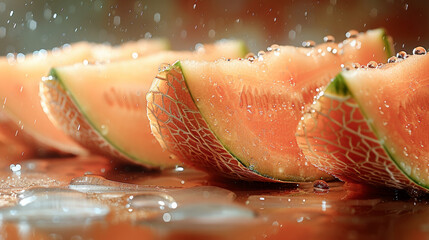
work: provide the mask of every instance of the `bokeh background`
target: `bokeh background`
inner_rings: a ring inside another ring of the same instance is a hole
[[[322,41],[323,36],[329,34],[335,36],[337,40],[342,40],[346,32],[351,29],[362,31],[383,26],[394,39],[396,51],[403,50],[410,51],[418,44],[429,48],[429,1],[377,0],[321,0],[317,1],[289,0],[222,0],[204,1],[188,0],[176,1],[160,0],[148,1],[138,0],[134,1],[118,0],[30,0],[0,0],[0,54],[5,55],[10,52],[17,53],[27,53],[43,48],[48,49],[67,43],[79,41],[108,42],[114,44],[142,38],[167,38],[171,41],[173,49],[193,49],[197,43],[211,42],[223,38],[237,38],[246,40],[253,53],[272,44],[289,44],[297,46],[301,45],[302,41],[313,40],[317,43]]]

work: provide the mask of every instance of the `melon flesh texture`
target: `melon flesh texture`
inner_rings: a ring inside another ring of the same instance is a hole
[[[16,138],[23,137],[29,141],[25,140],[30,145],[42,146],[46,148],[54,149],[69,153],[80,154],[84,152],[82,148],[53,125],[44,112],[40,104],[39,89],[39,83],[43,76],[47,75],[51,67],[56,66],[68,65],[86,60],[91,61],[100,61],[113,60],[116,58],[132,58],[130,51],[132,48],[138,55],[144,55],[165,49],[169,45],[163,40],[130,42],[125,45],[125,50],[122,54],[119,46],[114,48],[106,45],[92,44],[84,42],[76,43],[45,54],[33,55],[27,55],[24,60],[0,58],[0,71],[2,74],[0,78],[0,98],[3,104],[3,109],[9,120],[13,121],[17,125],[10,132],[16,132]],[[5,122],[8,126],[12,126],[9,122]],[[3,135],[11,135],[7,133]]]
[[[152,95],[148,95],[149,104],[154,103],[151,107],[176,105],[173,111],[163,110],[158,107],[157,116],[150,116],[154,132],[161,144],[174,153],[195,166],[233,178],[262,181],[310,181],[321,178],[329,180],[331,176],[317,169],[306,161],[296,142],[295,135],[296,127],[302,115],[303,108],[312,101],[319,88],[325,86],[341,69],[340,65],[350,61],[365,64],[371,60],[386,61],[390,45],[386,45],[387,37],[382,30],[374,30],[345,41],[341,47],[334,43],[321,44],[313,48],[282,47],[266,54],[252,62],[247,60],[219,61],[214,63],[191,61],[183,61],[170,70],[172,76],[163,76],[151,89]],[[184,81],[196,108],[191,107],[192,103],[186,99],[186,93],[179,93],[179,86],[167,87],[176,81]],[[245,168],[235,166],[238,162],[233,159],[238,160]],[[219,144],[225,148],[223,152],[219,150]],[[185,144],[191,141],[193,146]],[[167,81],[161,80],[167,77]],[[181,118],[182,122],[176,121]],[[200,113],[202,117],[196,116]]]
[[[193,52],[181,51],[166,51],[135,60],[119,61],[105,64],[85,65],[76,65],[56,68],[52,70],[52,79],[44,81],[41,86],[42,98],[52,116],[67,133],[92,151],[113,157],[117,157],[139,163],[149,167],[167,167],[180,164],[170,153],[163,150],[151,133],[146,108],[146,94],[161,65],[171,63],[179,59],[215,60],[224,57],[237,58],[246,54],[244,43],[237,41],[222,41],[213,45],[208,45]],[[76,117],[73,113],[72,117],[66,116],[70,108],[64,107],[58,108],[54,106],[66,106],[71,104],[76,107],[79,123],[73,122]],[[95,130],[90,134],[84,134],[89,131],[82,126]],[[69,103],[56,102],[67,98]],[[62,98],[55,97],[57,94],[66,96]],[[76,125],[80,126],[78,131]]]
[[[300,125],[298,139],[310,161],[321,168],[344,180],[405,189],[411,188],[428,190],[429,186],[429,135],[427,130],[429,126],[429,78],[427,70],[429,66],[429,56],[414,55],[400,62],[388,64],[378,69],[361,69],[343,72],[332,82],[313,108],[313,113],[307,115]]]

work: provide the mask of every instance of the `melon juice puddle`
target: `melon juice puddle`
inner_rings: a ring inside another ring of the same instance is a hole
[[[1,235],[3,239],[106,239],[142,237],[146,239],[235,239],[239,238],[254,239],[286,239],[290,238],[319,239],[337,238],[350,239],[362,238],[371,239],[387,238],[399,239],[411,236],[419,238],[429,235],[428,215],[429,211],[428,201],[420,196],[410,197],[407,193],[401,192],[371,189],[361,185],[338,182],[328,182],[318,181],[313,183],[291,184],[272,184],[240,182],[210,178],[206,173],[189,168],[179,167],[158,172],[150,172],[132,165],[117,165],[102,157],[89,156],[52,159],[32,159],[13,163],[5,161],[0,163],[0,221]]]

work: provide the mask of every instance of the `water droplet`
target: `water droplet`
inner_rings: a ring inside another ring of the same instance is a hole
[[[388,59],[388,63],[395,63],[397,61],[397,57],[393,56]]]
[[[258,59],[258,61],[263,61],[264,59],[265,52],[263,51],[259,51],[257,55]]]
[[[374,61],[370,61],[367,65],[368,68],[376,68],[378,64],[376,64],[378,63]]]
[[[350,30],[345,34],[346,38],[355,38],[358,36],[359,32],[356,30]]]
[[[156,23],[159,23],[161,19],[161,17],[160,13],[155,13],[154,16],[154,18],[153,18]]]
[[[314,192],[326,192],[329,190],[329,186],[328,183],[322,180],[317,180],[313,182],[313,186]]]
[[[384,104],[386,108],[389,108],[390,107],[385,99]]]
[[[168,63],[161,63],[158,69],[158,71],[162,72],[160,71],[165,71],[169,69],[170,69],[171,65]]]
[[[396,57],[400,59],[405,59],[409,56],[408,55],[405,51],[399,51],[401,52],[397,53]]]
[[[326,35],[328,36],[323,37],[323,41],[326,43],[333,42],[335,42],[335,38],[331,35]]]
[[[67,226],[86,224],[93,219],[97,219],[105,216],[109,213],[110,209],[105,205],[88,200],[85,194],[69,190],[53,188],[51,189],[31,189],[26,193],[21,196],[18,205],[13,207],[3,208],[0,211],[0,219],[16,221],[16,220],[33,222],[37,225],[40,225],[48,227],[54,224],[58,224],[62,225],[67,224]]]
[[[427,52],[426,49],[420,46],[413,49],[413,55],[426,55]]]
[[[342,69],[347,71],[355,68],[354,65],[354,64],[347,63],[345,64],[341,64],[341,67]]]
[[[245,60],[246,59],[251,62],[253,62],[255,59],[255,55],[253,53],[249,53],[245,56]]]
[[[86,176],[79,177],[72,179],[69,185],[69,189],[75,190],[80,192],[89,193],[107,193],[114,192],[135,191],[163,191],[165,190],[156,186],[144,185],[143,186],[135,184],[124,183],[108,180],[100,176],[92,175],[84,175]]]
[[[9,167],[11,171],[15,173],[21,171],[21,165],[19,164],[11,164]]]
[[[174,225],[180,224],[180,228],[195,224],[227,224],[229,225],[238,222],[255,219],[256,215],[251,209],[242,206],[237,204],[227,203],[197,203],[195,204],[191,204],[179,207],[176,209],[163,214],[161,221],[157,219],[154,221],[159,222],[174,222]]]
[[[108,126],[107,126],[103,124],[103,125],[100,126],[102,136],[103,135],[107,135],[109,133],[109,129]]]
[[[154,210],[156,211],[163,210],[167,211],[173,209],[177,208],[178,204],[177,203],[173,197],[165,193],[157,192],[149,192],[147,193],[143,193],[136,195],[130,196],[127,201],[128,201],[127,208],[135,209]]]
[[[302,46],[306,48],[311,48],[315,46],[316,45],[314,41],[310,40],[302,42]]]

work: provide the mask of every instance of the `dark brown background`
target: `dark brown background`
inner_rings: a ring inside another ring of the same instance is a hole
[[[338,0],[304,1],[244,0],[198,1],[193,0],[173,1],[160,1],[88,0],[44,1],[0,0],[0,54],[4,55],[9,52],[29,52],[42,48],[50,48],[63,44],[83,40],[99,42],[110,42],[116,44],[125,41],[148,37],[163,37],[171,39],[173,49],[193,49],[196,43],[210,42],[222,38],[238,38],[246,40],[253,52],[264,49],[273,43],[299,45],[306,40],[321,42],[324,35],[329,34],[333,35],[339,40],[344,38],[344,34],[351,28],[360,31],[380,27],[386,28],[388,33],[394,37],[396,51],[403,50],[411,51],[417,45],[428,47],[429,1],[385,0],[381,1],[367,0],[354,1]]]

